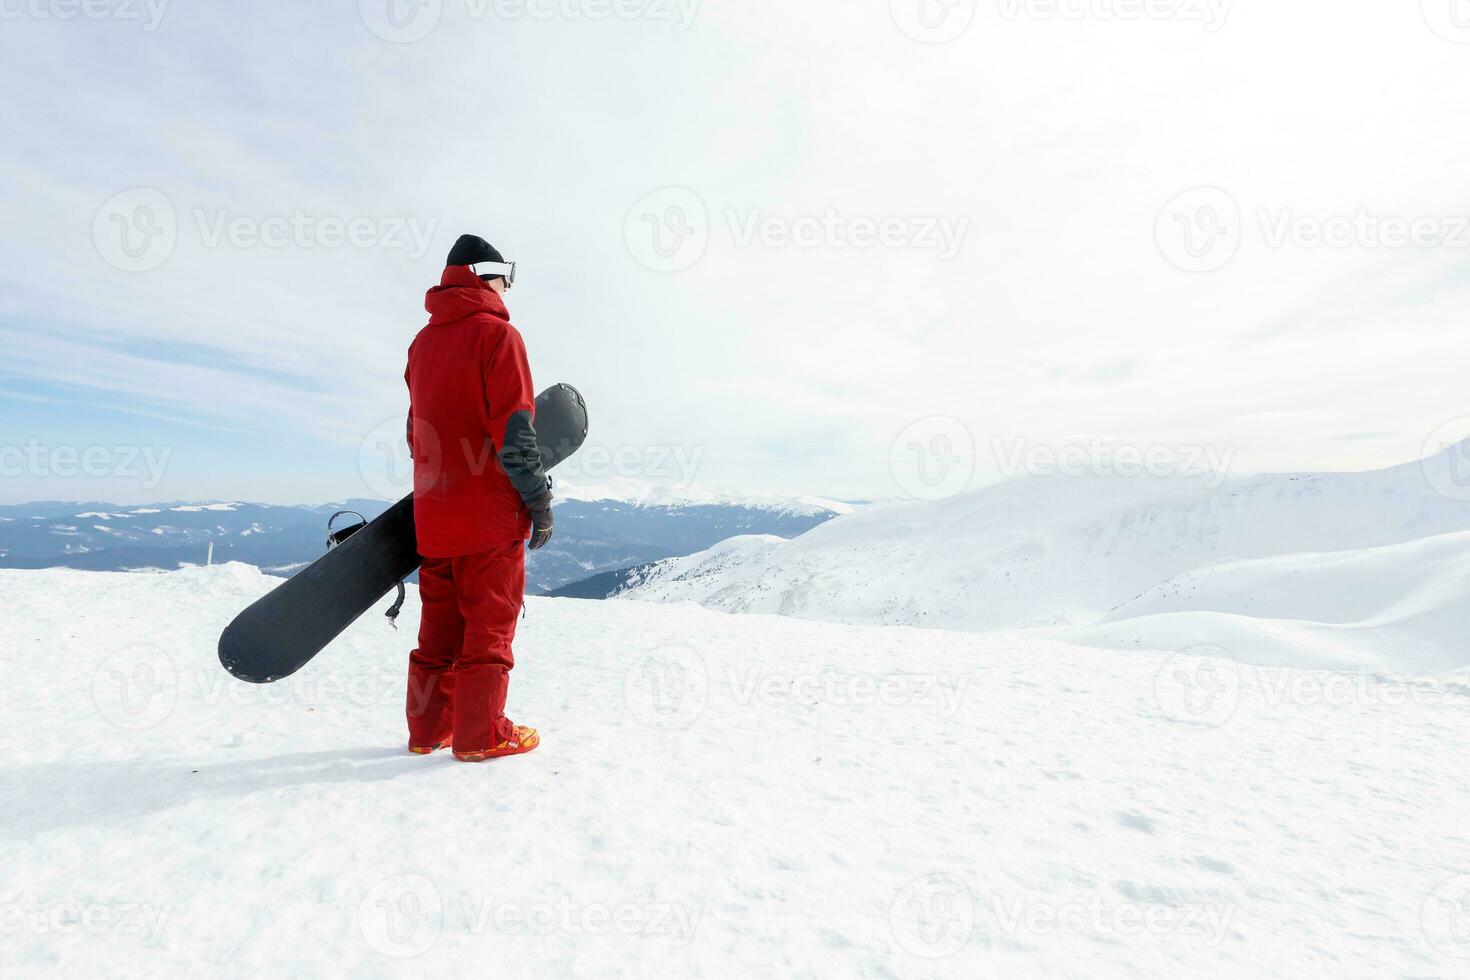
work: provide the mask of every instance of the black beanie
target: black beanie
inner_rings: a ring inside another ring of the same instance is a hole
[[[483,239],[477,236],[467,234],[461,236],[450,251],[446,261],[446,267],[462,266],[485,262],[503,263],[504,259],[500,252]]]

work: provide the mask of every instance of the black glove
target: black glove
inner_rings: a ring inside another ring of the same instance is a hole
[[[553,536],[552,492],[549,486],[527,502],[533,525],[532,534],[528,548],[533,551],[541,549]]]

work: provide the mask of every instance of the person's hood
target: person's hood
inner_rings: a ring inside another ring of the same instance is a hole
[[[445,269],[440,284],[426,292],[425,307],[431,318],[430,325],[456,321],[478,313],[489,313],[501,319],[508,320],[508,312],[500,295],[466,266],[452,266]]]

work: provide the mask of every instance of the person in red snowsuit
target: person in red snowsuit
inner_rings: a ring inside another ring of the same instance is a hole
[[[407,705],[410,751],[423,755],[452,745],[455,758],[471,762],[531,751],[541,741],[535,729],[512,724],[505,713],[514,634],[524,595],[526,538],[532,551],[545,545],[552,532],[550,484],[542,468],[533,424],[534,392],[523,339],[509,319],[503,296],[514,280],[514,265],[480,237],[465,235],[452,248],[440,284],[425,297],[430,321],[410,345],[405,379],[411,395],[407,437],[414,462],[414,504],[418,549],[423,559],[419,589],[423,607],[418,643],[410,658]]]

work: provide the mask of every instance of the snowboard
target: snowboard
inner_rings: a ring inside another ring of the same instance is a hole
[[[412,493],[370,523],[365,520],[336,532],[329,521],[327,553],[240,613],[221,635],[218,651],[221,664],[234,677],[254,684],[266,684],[293,675],[350,625],[419,567],[414,518],[414,502]],[[543,468],[549,471],[580,449],[588,432],[586,405],[580,393],[570,385],[557,384],[536,397],[534,421]]]

